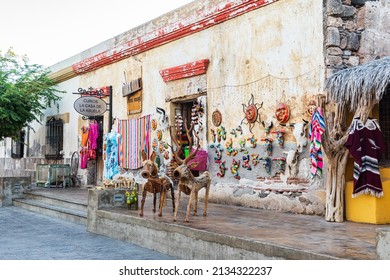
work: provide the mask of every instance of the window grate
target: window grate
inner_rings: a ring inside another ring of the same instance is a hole
[[[24,154],[24,150],[25,132],[23,131],[21,131],[17,140],[12,140],[12,144],[11,155],[12,158],[23,158]]]
[[[62,159],[63,157],[62,153],[63,147],[63,119],[51,118],[46,123],[46,149],[45,158],[48,159]]]

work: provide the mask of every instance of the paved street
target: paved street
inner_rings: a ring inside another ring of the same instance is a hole
[[[87,232],[85,226],[45,216],[31,212],[15,207],[4,207],[0,209],[0,260],[169,260],[175,258],[148,249],[117,240],[112,239]]]

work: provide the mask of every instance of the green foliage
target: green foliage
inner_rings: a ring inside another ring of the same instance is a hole
[[[48,78],[49,69],[43,66],[35,64],[30,64],[26,57],[18,56],[9,49],[4,55],[0,50],[0,140],[6,137],[17,137],[20,130],[27,126],[33,121],[38,121],[43,114],[43,111],[55,103],[61,98],[58,94],[63,92],[56,89],[54,82]]]

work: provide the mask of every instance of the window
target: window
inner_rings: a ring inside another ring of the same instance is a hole
[[[390,87],[389,85],[385,94],[379,103],[379,122],[383,136],[385,144],[386,144],[386,151],[380,163],[381,166],[390,167]]]
[[[24,154],[24,150],[25,132],[23,131],[21,131],[17,140],[12,140],[11,157],[14,158],[23,158]]]
[[[62,151],[63,149],[63,121],[62,119],[51,117],[46,123],[46,149],[45,158],[48,159],[62,159],[63,157]]]

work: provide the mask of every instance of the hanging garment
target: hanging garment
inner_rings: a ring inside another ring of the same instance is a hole
[[[97,149],[97,142],[99,131],[99,123],[94,120],[93,119],[90,123],[89,128],[89,135],[88,140],[89,144],[89,148],[94,150]]]
[[[325,130],[325,123],[322,110],[319,106],[315,111],[312,116],[311,121],[309,132],[310,146],[311,170],[311,176],[313,179],[316,175],[320,177],[322,176],[323,162],[323,156],[321,148],[322,146],[322,141],[321,137]]]
[[[382,154],[384,154],[385,146],[382,133],[379,124],[373,119],[368,119],[365,124],[358,118],[354,118],[351,124],[350,132],[347,139],[345,146],[348,149],[354,160],[354,190],[352,196],[353,198],[362,194],[369,194],[378,197],[384,196],[381,182],[378,162]]]
[[[88,156],[88,149],[84,147],[83,147],[80,152],[80,169],[85,169],[87,168],[88,158],[89,154]]]
[[[150,114],[144,117],[127,120],[120,120],[118,123],[118,131],[122,136],[120,144],[120,166],[126,169],[138,169],[142,167],[142,158],[141,153],[143,149],[149,156],[150,146]]]
[[[88,145],[89,131],[89,127],[83,126],[82,125],[81,132],[81,145],[82,147],[86,147]]]
[[[104,178],[111,179],[117,174],[119,173],[118,162],[119,164],[118,154],[119,152],[118,147],[118,143],[120,140],[120,136],[118,133],[114,132],[110,132],[105,135],[105,148],[106,146],[105,155],[106,155],[104,165]]]

